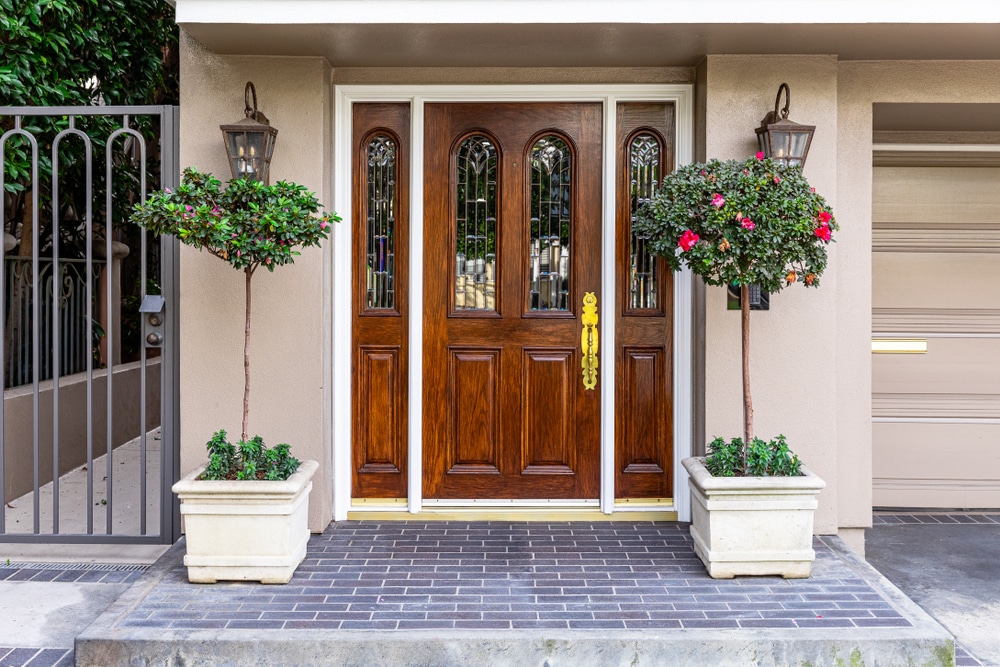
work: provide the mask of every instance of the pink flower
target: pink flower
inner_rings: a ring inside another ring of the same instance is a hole
[[[328,225],[327,221],[324,220],[320,222],[320,225],[321,229],[325,229]]]
[[[749,230],[753,230],[755,228],[755,224],[752,220],[748,218],[744,218],[741,222],[741,226],[745,229]]]
[[[760,151],[758,151],[755,155],[756,159],[758,160],[762,160],[766,157],[765,156],[764,152]]]
[[[703,170],[699,173],[703,176],[707,176],[707,172]]]
[[[811,187],[810,190],[811,193],[815,193],[816,191],[815,187]]]
[[[681,249],[685,252],[691,249],[700,239],[699,235],[688,229],[681,236],[678,244]]]
[[[831,231],[828,225],[822,225],[815,229],[815,235],[822,240],[826,242],[829,242],[831,238]]]
[[[221,213],[220,209],[216,206],[214,206],[211,212],[213,215],[217,216],[217,217],[221,215]]]
[[[236,233],[232,233],[231,236],[231,238],[237,238],[237,234]]]
[[[779,176],[775,175],[773,178],[773,182],[776,184],[777,184],[781,182],[781,178]]]
[[[241,252],[242,251],[238,250],[236,252],[237,257],[239,257],[241,256]]]
[[[267,258],[266,260],[266,264],[270,264],[272,263],[272,259],[271,258]]]
[[[719,194],[717,193],[712,196],[711,204],[717,208],[721,208],[725,203],[725,199]]]
[[[818,219],[821,225],[828,225],[833,216],[830,213],[825,211],[821,211],[818,216]]]
[[[168,188],[165,188],[165,193],[170,194],[173,192]]]

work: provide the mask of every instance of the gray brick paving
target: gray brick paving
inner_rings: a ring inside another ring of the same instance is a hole
[[[687,524],[664,523],[364,522],[333,523],[323,534],[311,537],[306,559],[287,586],[278,587],[247,583],[222,583],[211,586],[188,584],[183,566],[174,567],[118,624],[123,627],[184,628],[409,630],[414,629],[587,629],[780,628],[907,627],[911,624],[818,538],[813,578],[787,581],[777,577],[748,577],[712,581],[693,552]]]

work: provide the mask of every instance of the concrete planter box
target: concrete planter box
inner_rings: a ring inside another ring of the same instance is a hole
[[[713,578],[731,578],[738,575],[780,575],[786,578],[804,578],[809,576],[815,555],[812,545],[814,512],[818,504],[817,495],[825,485],[824,481],[804,468],[802,477],[713,477],[704,466],[704,458],[687,458],[682,461],[690,476],[692,522],[690,530],[696,552]]]
[[[214,583],[219,580],[257,581],[267,584],[286,584],[305,556],[308,539],[308,499],[312,484],[311,480],[319,464],[314,461],[303,461],[295,474],[285,481],[206,481],[197,479],[204,470],[202,466],[177,482],[171,489],[180,498],[186,538],[186,552],[184,563],[187,567],[189,581],[193,583]]]

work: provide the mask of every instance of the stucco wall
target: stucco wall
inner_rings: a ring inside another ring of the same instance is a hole
[[[755,434],[765,439],[783,434],[808,467],[827,481],[816,517],[817,533],[836,533],[840,487],[851,482],[837,473],[841,422],[862,419],[866,416],[839,414],[837,408],[837,361],[841,346],[836,332],[839,319],[838,276],[855,269],[844,265],[839,246],[854,242],[843,232],[829,248],[830,263],[818,289],[807,289],[798,284],[772,296],[770,310],[751,313],[751,373]],[[775,95],[781,82],[789,83],[792,96],[790,119],[817,126],[804,174],[831,205],[840,223],[849,229],[853,226],[837,205],[837,60],[833,57],[711,56],[707,57],[705,143],[708,158],[745,158],[757,151],[754,131],[767,111],[773,108]],[[706,288],[705,309],[705,433],[708,439],[718,436],[729,438],[742,434],[742,400],[739,311],[728,311],[723,288]],[[857,377],[852,380],[858,391],[867,391],[867,380]],[[856,487],[866,483],[863,470],[854,474]],[[849,307],[866,311],[864,297]]]
[[[310,530],[323,530],[332,514],[329,405],[329,342],[326,324],[329,313],[329,241],[323,249],[305,249],[294,264],[272,272],[258,271],[253,278],[252,308],[250,435],[260,434],[268,445],[289,442],[295,456],[319,461],[310,511]],[[331,203],[331,104],[329,67],[322,58],[219,57],[182,32],[181,57],[181,164],[212,172],[225,181],[229,177],[219,125],[243,118],[245,81],[254,81],[259,107],[279,131],[271,170],[272,180],[298,181],[316,193],[322,203]],[[216,429],[225,428],[233,440],[239,439],[243,390],[243,364],[244,276],[219,259],[184,246],[180,259],[181,311],[181,469],[185,474],[205,459],[204,444]]]

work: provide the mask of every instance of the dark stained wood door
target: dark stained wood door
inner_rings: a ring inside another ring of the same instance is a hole
[[[601,277],[602,106],[588,103],[520,104],[426,104],[425,139],[423,426],[424,494],[427,498],[474,499],[596,499],[599,494],[600,459],[600,382],[595,389],[584,389],[581,364],[582,300],[591,291],[602,308]]]
[[[352,264],[352,496],[356,498],[405,498],[407,494],[408,352],[407,346],[409,310],[408,212],[410,108],[408,104],[371,104],[353,105],[353,175],[352,231],[353,241]]]
[[[654,191],[663,176],[674,169],[674,107],[672,103],[642,102],[624,102],[617,107],[616,173],[618,177],[616,200],[616,298],[615,495],[617,499],[648,499],[673,497],[673,371],[672,366],[673,288],[672,275],[665,263],[649,254],[642,238],[632,233],[632,220],[637,209]]]

